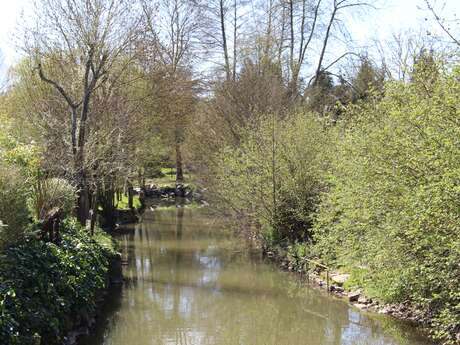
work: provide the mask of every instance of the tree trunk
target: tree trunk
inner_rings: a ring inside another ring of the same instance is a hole
[[[183,183],[184,179],[183,174],[183,167],[181,151],[180,143],[176,143],[175,145],[176,157],[176,184],[178,184]]]
[[[98,193],[97,191],[99,203],[102,208],[101,212],[103,221],[100,226],[112,228],[115,226],[115,210],[116,194],[114,188],[113,183],[109,183],[105,185],[108,189],[99,188]]]
[[[139,185],[141,190],[145,190],[146,186],[145,185],[145,168],[139,168],[138,171],[138,179]]]
[[[134,193],[133,186],[131,182],[132,181],[127,181],[127,185],[128,203],[128,207],[129,209],[133,209],[133,197]]]
[[[236,74],[237,54],[237,6],[237,0],[234,0],[234,21],[233,40],[233,59],[232,78],[233,82],[235,82],[236,78]]]
[[[330,32],[336,16],[338,8],[334,7],[333,11],[330,18],[326,31],[319,59],[318,64],[316,68],[315,77],[313,84],[314,85],[316,85],[318,81],[319,76],[322,70],[322,64],[327,46],[330,35]]]
[[[222,42],[224,57],[224,61],[226,76],[226,80],[229,81],[231,77],[230,65],[229,58],[227,42],[227,38],[225,26],[225,17],[224,0],[220,0],[220,14]]]
[[[81,225],[85,226],[88,218],[89,212],[90,203],[89,198],[89,192],[87,184],[86,175],[83,163],[83,156],[81,151],[79,150],[75,156],[75,169],[77,176],[78,185],[77,202],[77,218]]]
[[[85,184],[81,184],[79,185],[78,198],[77,213],[77,217],[81,225],[86,225],[86,222],[88,218],[89,210],[89,198],[87,186]]]

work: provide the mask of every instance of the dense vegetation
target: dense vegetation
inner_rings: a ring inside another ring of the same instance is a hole
[[[27,143],[21,142],[15,132],[17,128],[13,124],[4,108],[0,125],[0,344],[61,344],[68,332],[86,323],[95,313],[99,296],[107,286],[109,264],[116,254],[110,237],[97,227],[92,237],[88,230],[80,225],[73,216],[77,192],[72,182],[60,176],[53,175],[46,171],[43,164],[43,153],[40,146],[33,142]],[[48,213],[56,208],[60,210],[59,236],[51,241],[43,228]]]
[[[459,69],[455,69],[410,83],[393,81],[385,83],[384,94],[372,95],[368,100],[349,105],[339,121],[332,124],[324,118],[305,113],[294,112],[275,122],[269,117],[255,129],[243,134],[240,145],[223,147],[216,159],[214,192],[222,196],[220,202],[238,215],[244,215],[269,251],[276,250],[297,259],[304,257],[315,258],[340,271],[352,273],[351,279],[355,285],[365,288],[367,295],[391,303],[405,303],[431,323],[433,337],[448,343],[454,342],[453,336],[460,331],[460,285],[459,188],[460,174]],[[423,69],[417,73],[429,73]]]
[[[458,58],[460,44],[454,27],[427,0],[423,3],[430,16],[425,23],[434,32],[396,34],[391,41],[375,43],[363,52],[347,35],[347,16],[363,17],[375,2],[344,0],[263,0],[247,1],[127,0],[39,0],[22,38],[22,57],[10,68],[8,82],[0,97],[0,256],[1,331],[6,343],[33,343],[39,337],[51,344],[59,341],[71,325],[63,315],[70,313],[82,317],[94,309],[95,294],[103,285],[109,252],[97,243],[97,226],[113,227],[115,212],[140,205],[134,189],[142,190],[167,167],[175,176],[167,176],[164,182],[175,184],[176,191],[183,190],[184,176],[194,176],[193,185],[204,190],[216,209],[239,222],[240,227],[267,250],[291,258],[296,266],[303,258],[313,258],[351,276],[349,284],[364,288],[367,295],[385,302],[403,303],[420,315],[435,339],[451,345],[460,340],[460,204],[460,109],[460,73]],[[42,233],[49,215],[58,210],[63,224],[61,241],[47,239]]]
[[[385,97],[374,104],[365,104],[350,110],[355,119],[347,128],[335,151],[332,168],[327,178],[330,188],[328,193],[323,196],[314,228],[315,238],[315,248],[326,262],[352,269],[359,267],[360,283],[368,289],[369,294],[391,302],[409,301],[430,316],[436,326],[435,337],[445,339],[459,331],[460,317],[460,270],[459,261],[460,253],[459,191],[460,172],[459,71],[457,68],[429,84],[415,83],[407,85],[396,83],[387,84]]]
[[[97,306],[97,297],[107,285],[107,273],[110,260],[115,253],[110,238],[100,230],[92,239],[88,232],[74,221],[66,221],[62,228],[62,238],[59,244],[44,242],[33,237],[28,237],[6,248],[1,255],[0,266],[0,343],[13,345],[62,344],[67,333],[76,327],[85,324],[89,318],[93,316]]]

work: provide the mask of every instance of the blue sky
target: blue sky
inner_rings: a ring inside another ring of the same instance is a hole
[[[384,40],[390,37],[392,33],[410,28],[417,29],[424,26],[426,30],[432,30],[430,22],[425,22],[424,18],[428,16],[427,12],[422,9],[425,7],[424,0],[378,0],[380,9],[376,11],[370,11],[365,14],[350,16],[344,18],[351,34],[358,44],[364,46],[372,39],[377,39]],[[0,69],[0,73],[17,60],[19,55],[15,48],[19,38],[15,36],[15,29],[21,22],[21,13],[29,11],[33,5],[33,0],[0,0],[0,49],[3,59],[3,65]],[[460,0],[436,0],[435,3],[438,8],[444,7],[443,14],[452,18],[455,12],[460,16]]]

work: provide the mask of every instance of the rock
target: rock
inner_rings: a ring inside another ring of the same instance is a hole
[[[135,225],[133,224],[128,224],[122,225],[120,224],[116,224],[115,228],[113,229],[113,233],[118,234],[130,234],[135,232]]]
[[[359,291],[355,291],[348,293],[348,298],[349,302],[357,302],[361,294],[361,292]]]
[[[384,307],[377,312],[380,314],[392,314],[393,312],[393,310],[389,307]]]
[[[362,310],[366,310],[368,309],[368,305],[360,303],[358,303],[354,304],[355,307]]]
[[[339,286],[331,285],[330,290],[332,292],[338,293],[342,293],[344,292],[344,288],[343,288]]]
[[[358,303],[362,304],[366,304],[366,305],[371,303],[373,301],[369,299],[364,296],[360,296],[357,301]]]
[[[336,274],[331,276],[331,280],[335,283],[341,286],[349,279],[350,275],[348,274]]]

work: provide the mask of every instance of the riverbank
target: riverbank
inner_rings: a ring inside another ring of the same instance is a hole
[[[427,338],[433,338],[438,329],[434,319],[428,312],[421,309],[407,301],[403,303],[386,303],[381,299],[374,297],[369,297],[366,293],[365,287],[356,284],[349,273],[344,273],[334,268],[324,266],[320,263],[320,259],[312,260],[307,259],[299,253],[292,249],[293,247],[284,248],[278,247],[268,247],[259,240],[257,244],[261,247],[265,257],[276,264],[280,269],[298,274],[309,286],[322,290],[335,297],[345,301],[350,305],[362,311],[377,314],[381,314],[390,316],[402,321],[408,322],[425,334]],[[460,344],[460,333],[456,333],[452,332],[449,336],[450,340],[441,344]]]
[[[212,214],[212,208],[190,208],[186,207],[147,208],[139,224],[133,232],[120,235],[119,240],[123,261],[124,284],[122,294],[116,292],[105,306],[106,313],[99,318],[94,331],[79,340],[79,345],[110,345],[199,344],[303,345],[308,338],[308,345],[340,345],[351,344],[374,345],[388,344],[397,345],[433,345],[411,327],[386,316],[376,316],[363,313],[315,289],[311,289],[302,284],[294,277],[262,259],[260,252],[247,248],[241,240],[233,235],[232,229]]]
[[[110,270],[119,259],[112,237],[97,228],[93,237],[73,219],[66,219],[61,226],[61,238],[59,243],[46,242],[33,236],[29,236],[4,250],[0,262],[0,285],[2,300],[0,304],[0,343],[14,345],[54,345],[71,343],[69,335],[74,331],[89,326],[95,316],[106,289],[110,284]]]

